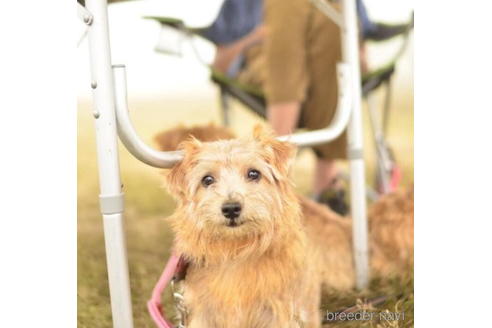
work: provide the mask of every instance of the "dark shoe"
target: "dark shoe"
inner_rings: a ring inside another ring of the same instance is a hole
[[[329,189],[322,194],[319,198],[318,202],[327,205],[331,209],[338,214],[342,216],[346,216],[349,212],[349,208],[347,203],[345,199],[345,189],[336,189],[338,190]]]

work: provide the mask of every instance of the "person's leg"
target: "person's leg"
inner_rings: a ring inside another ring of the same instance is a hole
[[[312,28],[307,38],[310,42],[306,45],[309,56],[307,62],[309,88],[300,119],[301,126],[310,130],[316,130],[325,128],[330,125],[336,114],[338,98],[337,64],[341,59],[341,45],[339,28],[333,21],[329,20],[319,11],[312,11],[311,22],[317,28]],[[311,197],[316,200],[327,205],[333,210],[344,216],[348,210],[345,200],[345,192],[342,179],[338,179],[339,172],[337,160],[345,160],[347,154],[346,133],[333,140],[313,147],[316,155],[316,162]]]
[[[239,76],[240,81],[260,85],[264,91],[268,103],[267,118],[276,135],[292,134],[297,127],[303,127],[312,130],[326,128],[334,117],[337,103],[337,84],[336,63],[340,60],[341,52],[338,27],[312,8],[308,2],[300,1],[265,0],[265,21],[268,31],[265,41],[255,57],[250,50],[246,68]],[[340,188],[332,183],[338,172],[332,159],[345,158],[345,148],[344,136],[332,142],[314,147],[319,159],[315,172],[315,180],[312,189],[312,194],[319,194],[331,187]],[[308,36],[305,32],[322,28],[323,32]],[[298,17],[289,25],[285,26],[285,17]],[[310,21],[315,13],[315,21]],[[317,27],[313,29],[307,27],[312,25]]]
[[[267,112],[267,117],[270,124],[277,135],[285,135],[293,133],[294,130],[297,125],[301,107],[299,102],[291,102],[287,103],[269,105]],[[324,159],[317,157],[312,190],[312,197],[316,199],[320,198],[321,194],[328,189],[336,189],[340,188],[336,181],[339,171],[335,164],[335,160],[329,159]]]
[[[316,162],[316,166],[314,174],[313,188],[312,192],[313,198],[319,198],[322,192],[329,188],[337,188],[336,183],[336,179],[339,172],[334,160],[317,158]]]
[[[294,102],[281,103],[273,104],[268,106],[267,113],[267,118],[275,133],[280,136],[289,134],[293,133],[298,121],[301,107],[299,102],[293,101]]]

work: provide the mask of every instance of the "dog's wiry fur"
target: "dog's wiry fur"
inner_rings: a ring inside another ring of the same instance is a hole
[[[203,143],[195,139],[184,143],[185,159],[169,172],[168,181],[172,194],[177,195],[178,207],[170,220],[175,234],[175,249],[185,255],[191,264],[185,281],[185,299],[191,315],[189,327],[298,327],[302,295],[307,281],[304,270],[307,252],[306,235],[301,223],[301,214],[299,205],[287,175],[294,152],[294,146],[277,141],[258,132],[252,141],[234,140]],[[236,227],[230,227],[221,212],[221,205],[232,201],[241,203],[242,211]],[[249,181],[246,174],[251,167],[262,173],[259,181]],[[210,175],[217,179],[215,183],[207,187],[200,185],[204,175]]]
[[[175,236],[175,249],[186,257],[190,264],[185,282],[185,302],[190,314],[188,328],[311,327],[320,327],[319,305],[322,286],[340,290],[352,288],[354,284],[354,271],[352,254],[351,221],[340,217],[326,207],[299,196],[293,190],[288,174],[295,152],[295,146],[281,142],[257,128],[252,139],[239,139],[204,142],[192,138],[180,144],[185,153],[184,160],[171,169],[167,176],[168,188],[177,200],[177,209],[170,219]],[[413,207],[405,206],[406,213],[399,215],[387,215],[409,196],[399,194],[389,197],[370,210],[370,240],[372,274],[402,273],[413,260]],[[242,209],[237,226],[231,227],[221,212],[221,205],[231,201],[240,202]],[[247,179],[248,169],[255,169],[262,173],[258,182]],[[211,185],[205,186],[200,183],[205,175],[212,175],[216,181]]]
[[[405,191],[401,190],[384,196],[370,207],[368,215],[370,239],[370,243],[372,254],[371,265],[375,273],[384,277],[396,274],[403,274],[412,270],[414,262],[414,197],[413,186],[410,189]]]
[[[370,262],[371,276],[387,278],[394,276],[402,276],[411,272],[413,265],[413,189],[408,191],[400,191],[384,196],[371,206],[368,213]],[[341,291],[353,288],[355,283],[355,273],[352,243],[352,223],[350,219],[341,217],[327,207],[312,201],[304,197],[300,197],[300,201],[304,224],[307,230],[309,239],[313,241],[314,246],[320,249],[321,255],[316,263],[322,275],[323,287]]]

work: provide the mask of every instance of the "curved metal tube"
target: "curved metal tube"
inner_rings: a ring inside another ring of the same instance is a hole
[[[115,98],[116,121],[117,121],[118,134],[121,140],[130,153],[138,159],[143,162],[154,167],[161,168],[170,168],[176,163],[183,159],[183,153],[180,151],[176,151],[166,152],[158,151],[150,147],[141,140],[131,122],[129,115],[126,91],[126,70],[124,65],[113,65],[114,86]]]
[[[150,147],[141,140],[131,122],[128,109],[126,90],[126,71],[124,65],[113,65],[116,117],[118,132],[120,138],[125,146],[131,154],[141,161],[154,167],[161,168],[170,168],[176,163],[183,159],[183,153],[179,151],[164,152],[156,150]],[[338,82],[338,102],[335,116],[332,122],[327,128],[314,131],[305,132],[278,137],[279,140],[293,143],[301,147],[312,146],[328,142],[338,137],[346,128],[350,119],[352,109],[349,74],[350,70],[348,65],[340,62],[337,66]]]
[[[325,143],[333,140],[342,134],[348,125],[352,111],[350,75],[350,69],[349,65],[342,63],[337,64],[338,84],[338,99],[336,112],[332,121],[328,127],[323,129],[293,134],[277,138],[282,141],[287,141],[295,144],[301,147],[313,146]]]

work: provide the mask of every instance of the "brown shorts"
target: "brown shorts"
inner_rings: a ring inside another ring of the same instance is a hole
[[[341,60],[341,53],[340,32],[338,26],[325,16],[307,0],[265,0],[265,6],[264,11],[267,30],[267,37],[263,43],[250,48],[246,55],[246,65],[238,77],[242,83],[252,84],[262,88],[265,92],[268,104],[284,103],[295,101],[301,102],[302,106],[298,127],[313,130],[327,127],[335,115],[338,89],[337,83],[336,64]],[[346,159],[346,132],[330,143],[313,147],[317,156],[324,159]]]

